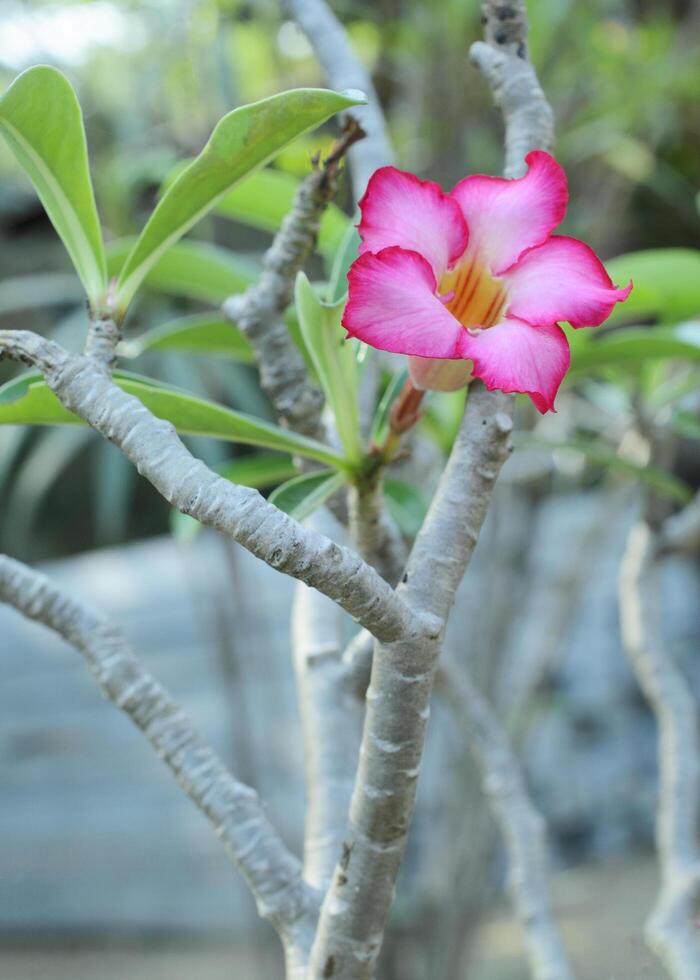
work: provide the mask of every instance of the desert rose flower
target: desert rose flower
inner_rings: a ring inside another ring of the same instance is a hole
[[[566,320],[574,327],[599,325],[608,317],[614,305],[626,298],[632,286],[615,288],[595,252],[579,240],[551,233],[564,217],[568,196],[564,171],[549,153],[535,150],[527,155],[528,173],[515,180],[479,175],[466,177],[447,195],[439,186],[388,166],[373,174],[361,203],[360,254],[348,273],[349,298],[342,322],[349,334],[378,349],[409,355],[411,376],[416,387],[454,391],[473,377],[481,378],[488,388],[528,394],[540,412],[553,410],[555,396],[570,363],[568,340],[558,323]]]

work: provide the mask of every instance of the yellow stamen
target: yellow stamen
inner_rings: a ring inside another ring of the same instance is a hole
[[[489,328],[500,321],[506,302],[506,294],[502,280],[493,277],[486,267],[472,256],[463,258],[458,265],[444,274],[439,283],[440,295],[455,293],[446,304],[446,308],[465,327]]]

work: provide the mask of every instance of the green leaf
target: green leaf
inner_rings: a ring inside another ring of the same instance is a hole
[[[351,265],[358,256],[360,241],[359,234],[355,225],[350,224],[336,251],[329,282],[327,295],[329,303],[335,303],[345,296],[348,290],[347,274]]]
[[[310,282],[303,272],[298,273],[295,290],[295,303],[301,334],[333,413],[339,437],[349,460],[356,462],[362,457],[362,450],[357,399],[358,380],[356,355],[351,343],[347,341],[340,323],[345,304],[344,299],[334,305],[323,304],[318,298]]]
[[[201,354],[218,355],[243,363],[254,363],[255,357],[247,339],[235,325],[216,314],[194,314],[193,315],[168,322],[152,329],[136,338],[125,341],[119,346],[118,355],[134,359],[149,350],[171,350],[188,351]]]
[[[117,286],[117,305],[120,312],[125,310],[142,281],[161,256],[191,227],[224,198],[238,181],[267,162],[296,137],[321,124],[337,112],[361,102],[356,93],[342,94],[320,89],[300,89],[285,93],[233,110],[220,120],[200,155],[181,173],[159,201],[137,241],[121,272]]]
[[[422,525],[427,512],[427,505],[422,495],[413,485],[397,479],[386,479],[384,486],[384,491],[387,509],[401,531],[405,536],[411,538],[415,537]]]
[[[512,439],[514,446],[522,448],[530,447],[551,450],[571,450],[581,453],[589,460],[594,463],[618,472],[625,476],[631,477],[652,487],[658,492],[682,503],[686,503],[694,496],[686,483],[667,472],[652,466],[635,463],[620,456],[615,449],[596,440],[583,437],[571,437],[565,440],[555,441],[542,438],[532,433],[519,432],[513,434]]]
[[[325,470],[296,477],[279,486],[268,498],[270,502],[289,515],[297,520],[302,521],[321,505],[345,483],[344,474],[329,470]]]
[[[675,431],[689,439],[700,440],[700,418],[687,411],[679,410],[673,413],[671,424]]]
[[[216,467],[217,471],[228,480],[239,485],[260,489],[288,480],[296,475],[296,469],[292,460],[289,456],[276,453],[254,453],[249,455],[239,457]]]
[[[173,245],[150,270],[144,283],[152,289],[170,295],[204,301],[218,306],[230,295],[243,291],[253,282],[257,280],[259,269],[256,263],[233,254],[222,248],[203,242],[189,240]],[[110,276],[117,276],[133,247],[134,238],[112,242],[107,250],[108,269]]]
[[[590,373],[612,366],[635,369],[648,360],[682,359],[700,361],[700,345],[684,338],[682,332],[676,329],[669,330],[660,328],[637,329],[627,328],[603,335],[598,339],[593,335],[581,345],[575,343],[570,372],[577,374]]]
[[[617,304],[607,323],[636,322],[653,319],[668,323],[678,322],[696,315],[700,306],[700,251],[680,248],[664,248],[629,253],[606,262],[606,268],[614,283],[625,285],[632,279],[634,287],[627,300],[621,304]]]
[[[347,465],[346,460],[338,453],[318,442],[259,419],[235,411],[211,401],[199,398],[179,389],[164,386],[147,378],[125,372],[115,372],[114,380],[124,391],[135,396],[157,417],[170,421],[180,433],[221,439],[237,443],[254,445],[300,455],[343,470]],[[15,379],[0,389],[0,424],[82,424],[82,420],[64,408],[39,375],[33,372]]]
[[[386,389],[378,405],[373,419],[370,437],[371,444],[381,446],[389,435],[389,415],[392,407],[409,376],[408,370],[404,369],[393,376]]]
[[[69,254],[91,303],[100,307],[106,295],[106,273],[102,239],[89,170],[85,134],[80,107],[73,88],[63,74],[50,66],[36,66],[20,74],[0,99],[0,129],[17,159],[31,180],[47,213]]]
[[[216,207],[217,213],[241,223],[273,233],[279,230],[282,221],[289,212],[300,181],[293,176],[278,170],[267,168],[254,173],[247,177],[223,198]],[[325,258],[331,258],[336,252],[348,228],[349,219],[338,206],[331,202],[326,208],[320,222],[316,250]]]

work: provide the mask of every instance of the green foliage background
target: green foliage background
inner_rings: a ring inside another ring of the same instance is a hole
[[[563,232],[585,239],[605,258],[640,249],[693,248],[700,233],[697,178],[700,171],[698,16],[693,3],[532,0],[530,10],[532,55],[557,116],[557,154],[570,176],[571,204]],[[62,58],[53,48],[35,50],[20,64],[0,48],[0,86],[3,90],[21,68],[42,61],[58,65],[76,86],[84,114],[96,196],[108,243],[139,232],[175,165],[200,151],[217,120],[232,108],[294,87],[326,85],[303,37],[272,2],[124,0],[113,6],[120,29],[85,46],[79,57]],[[449,186],[469,172],[499,172],[501,157],[501,124],[486,87],[467,62],[468,45],[481,32],[477,0],[449,0],[437,6],[417,0],[385,0],[377,3],[336,3],[359,54],[371,69],[387,113],[401,166]],[[164,530],[168,511],[148,487],[137,481],[120,455],[84,429],[17,429],[0,429],[0,530],[8,548],[23,557],[35,558]],[[649,337],[638,330],[658,320],[667,333],[698,314],[699,274],[685,252],[657,252],[632,298],[658,291],[650,308],[634,307],[636,333],[622,338],[623,351],[602,356],[577,334],[572,384],[610,419],[642,391],[667,410],[689,439],[696,416],[674,400],[697,381],[692,351],[675,350],[690,366],[671,370],[663,360],[650,366]],[[86,326],[78,288],[68,260],[28,182],[3,144],[0,149],[0,327],[31,327],[77,348]],[[184,315],[208,316],[225,293],[249,282],[275,221],[273,199],[263,190],[256,201],[253,187],[230,202],[229,213],[210,216],[198,224],[141,296],[127,323],[127,340]],[[155,343],[142,344],[135,370],[267,420],[272,416],[244,351],[235,357],[190,356]],[[282,204],[291,178],[307,174],[311,155],[332,140],[332,125],[292,143],[275,161]],[[190,443],[210,464],[224,466],[248,451],[218,440],[193,437]],[[446,447],[455,415],[448,400],[434,401],[425,427]],[[33,3],[29,15],[24,5],[10,3],[4,16],[45,17],[58,9],[80,16],[82,3]],[[582,435],[595,447],[586,458],[601,461],[611,447],[606,421]],[[343,222],[328,222],[320,250],[329,268]],[[561,440],[576,450],[569,403]],[[218,265],[196,273],[199,254],[215,254]],[[321,256],[308,270],[312,280],[325,274]],[[349,213],[353,208],[346,185],[337,203]],[[688,345],[687,325],[671,342]],[[13,368],[3,366],[0,381],[12,376]]]

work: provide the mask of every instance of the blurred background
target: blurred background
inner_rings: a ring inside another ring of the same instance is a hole
[[[575,366],[558,399],[558,414],[540,421],[526,404],[519,405],[519,449],[508,466],[455,615],[451,653],[469,659],[522,751],[535,798],[550,822],[556,902],[581,978],[629,980],[660,975],[642,944],[641,924],[657,888],[652,847],[656,730],[619,649],[616,579],[626,535],[643,495],[654,492],[667,513],[690,499],[700,483],[698,369],[700,317],[700,9],[693,1],[530,0],[531,53],[557,118],[557,156],[568,172],[572,202],[562,231],[587,241],[636,292],[603,333],[609,343],[573,336]],[[50,978],[280,977],[275,937],[257,922],[253,905],[205,824],[116,711],[102,701],[78,658],[51,637],[0,608],[4,680],[0,688],[0,975],[8,980]],[[171,687],[241,777],[259,789],[289,841],[298,845],[303,807],[298,731],[287,632],[291,587],[234,546],[174,523],[167,506],[112,447],[84,428],[0,428],[0,549],[40,564],[120,621],[149,666]],[[274,0],[3,1],[0,10],[0,86],[33,63],[53,63],[71,77],[83,107],[98,205],[115,262],[145,220],[173,166],[200,149],[218,118],[233,107],[292,87],[326,84],[306,40]],[[528,976],[518,932],[502,899],[504,864],[462,737],[437,703],[415,829],[384,958],[381,980],[524,980]],[[466,61],[468,46],[481,32],[477,0],[342,2],[333,3],[380,92],[401,166],[449,187],[470,172],[500,172],[501,123],[485,85]],[[3,143],[0,147],[0,327],[37,329],[78,350],[86,327],[79,285],[37,198]],[[193,245],[152,279],[126,324],[127,341],[186,315],[215,310],[224,297],[251,282],[276,220],[252,186],[229,214],[206,217],[187,238]],[[237,359],[162,349],[135,345],[124,366],[261,417],[273,418],[252,366]],[[700,693],[698,555],[667,558],[661,570],[667,642]],[[460,397],[437,396],[429,405],[416,458],[436,476],[460,415]],[[334,135],[331,126],[295,143],[274,162],[276,186],[290,188]],[[188,442],[210,465],[221,465],[250,450],[200,437]],[[409,537],[425,503],[417,492],[396,516]],[[350,216],[354,207],[346,181],[336,203]],[[320,254],[309,269],[322,278],[330,255]],[[640,419],[651,422],[660,439],[646,441]],[[18,372],[2,363],[0,384]]]

